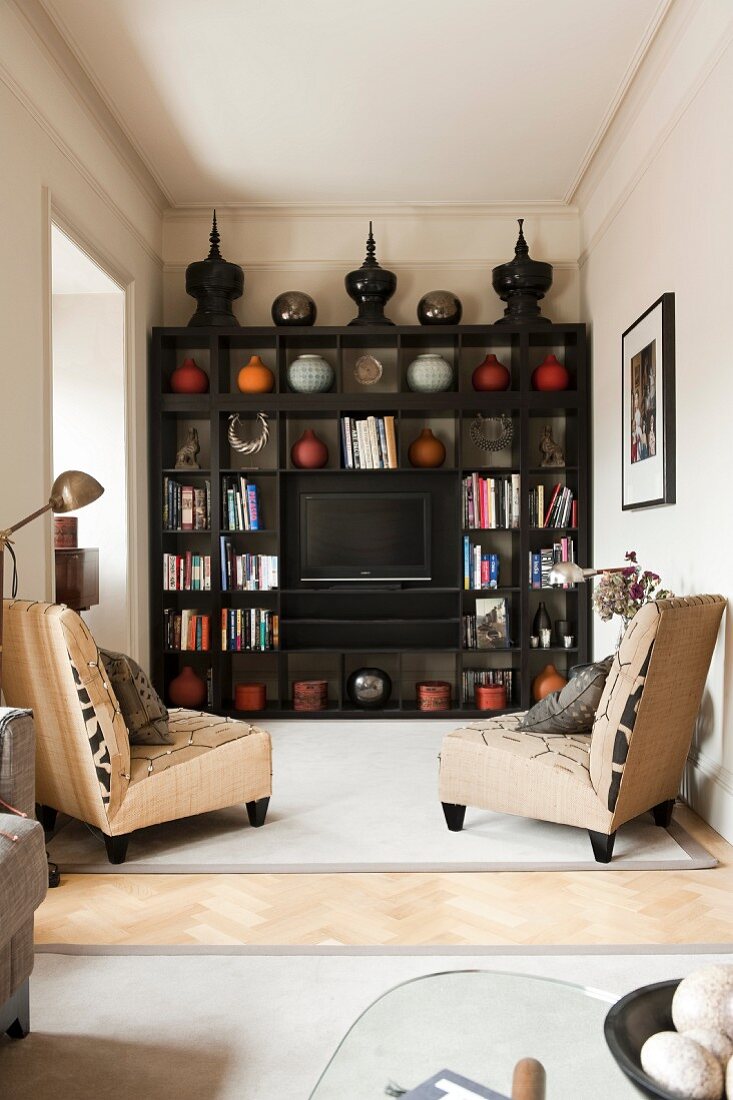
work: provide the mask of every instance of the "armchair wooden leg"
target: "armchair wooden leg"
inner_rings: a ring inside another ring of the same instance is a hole
[[[125,835],[111,836],[104,835],[104,840],[108,859],[111,864],[121,864],[125,862],[129,838],[129,834]]]
[[[671,799],[662,802],[653,807],[652,811],[654,819],[656,825],[661,827],[668,828],[671,823],[675,800]]]
[[[450,831],[462,831],[467,807],[463,805],[441,802],[447,826]]]
[[[52,832],[55,826],[57,815],[57,810],[47,805],[37,804],[37,819],[43,825],[44,832],[48,833]]]
[[[259,800],[247,802],[246,807],[250,825],[254,827],[260,827],[264,825],[269,804],[270,798],[266,797]]]
[[[616,833],[606,834],[588,830],[595,860],[600,863],[609,863],[611,862]]]
[[[21,1039],[26,1037],[30,1030],[29,989],[29,978],[17,989],[11,1000],[10,1013],[16,1013],[15,1017],[5,1029],[7,1036],[12,1039]]]

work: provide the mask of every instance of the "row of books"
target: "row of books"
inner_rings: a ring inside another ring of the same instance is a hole
[[[559,483],[552,488],[549,497],[549,503],[546,499],[545,487],[541,484],[531,490],[529,496],[529,520],[530,526],[559,528],[568,527],[577,527],[578,523],[577,510],[577,501],[573,490]]]
[[[164,612],[164,647],[169,650],[192,651],[206,651],[210,649],[210,616],[194,609],[185,609],[178,611],[167,608]]]
[[[202,590],[207,591],[211,589],[211,559],[209,555],[201,555],[188,551],[182,554],[163,553],[163,564],[164,591],[181,591]]]
[[[520,474],[514,474],[497,477],[482,477],[476,472],[463,479],[462,498],[462,524],[465,529],[497,529],[518,528],[520,524]]]
[[[206,480],[202,486],[185,485],[170,477],[165,477],[163,484],[163,528],[167,530],[209,530],[211,525],[210,519],[211,497],[210,481]]]
[[[360,417],[341,416],[341,439],[343,468],[348,469],[396,469],[398,465],[394,415]]]
[[[472,544],[468,535],[464,535],[464,569],[463,584],[465,590],[494,589],[498,587],[499,581],[500,560],[498,553],[486,553],[479,544]]]
[[[552,547],[547,547],[537,551],[530,551],[529,558],[529,579],[530,587],[537,589],[550,587],[550,573],[555,563],[560,562],[572,562],[576,561],[574,540],[570,536],[566,536],[553,543]]]
[[[467,614],[462,617],[462,648],[472,650],[505,649],[511,646],[507,599],[504,598],[476,599],[475,614]]]
[[[221,609],[221,643],[223,651],[256,651],[260,652],[277,650],[279,646],[279,618],[277,614],[268,609],[258,608],[248,609]]]
[[[248,482],[244,476],[231,476],[222,478],[222,528],[232,531],[262,530],[261,513],[258,486],[252,482]]]
[[[511,704],[513,696],[514,670],[508,669],[485,669],[481,670],[475,669],[465,669],[462,674],[462,693],[465,700],[470,703],[475,702],[475,686],[480,685],[502,685],[506,687],[507,703]]]
[[[247,553],[238,554],[232,545],[231,540],[222,536],[220,540],[221,546],[221,581],[222,591],[246,591],[269,590],[278,588],[278,556]]]

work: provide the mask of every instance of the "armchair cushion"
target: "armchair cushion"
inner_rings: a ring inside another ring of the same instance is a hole
[[[560,691],[551,693],[541,700],[526,713],[519,727],[523,731],[560,735],[565,734],[587,733],[591,731],[613,658],[610,656],[600,662],[583,666]]]
[[[129,656],[100,649],[100,656],[106,673],[111,683],[127,728],[131,745],[171,745],[174,740],[169,728],[167,710],[141,667]]]

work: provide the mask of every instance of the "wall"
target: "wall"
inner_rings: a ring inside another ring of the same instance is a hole
[[[79,469],[91,472],[104,487],[105,492],[93,505],[78,512],[79,546],[99,548],[99,603],[83,615],[98,644],[113,651],[128,652],[130,644],[127,581],[127,503],[126,466],[121,460],[125,447],[124,399],[125,395],[124,360],[124,293],[53,294],[53,364],[54,470]]]
[[[716,592],[733,596],[730,565],[733,518],[727,494],[728,448],[731,434],[730,273],[733,227],[730,215],[730,180],[733,173],[733,35],[731,6],[705,2],[675,10],[645,67],[644,83],[633,91],[576,198],[582,210],[583,250],[581,270],[582,314],[591,321],[594,406],[594,556],[597,564],[622,562],[625,549],[636,548],[642,563],[656,570],[677,594]],[[621,512],[620,334],[666,290],[676,295],[677,503],[673,506]],[[733,840],[733,626],[728,613],[716,648],[686,783],[686,793],[696,810],[729,840]],[[596,629],[596,653],[601,656],[612,648],[617,627]]]
[[[0,0],[0,138],[4,152],[0,184],[0,319],[4,336],[0,367],[3,430],[0,434],[0,465],[5,472],[0,493],[0,524],[12,523],[47,500],[52,476],[50,401],[50,331],[49,198],[64,227],[71,227],[102,265],[130,289],[126,337],[131,371],[128,381],[128,476],[132,501],[130,569],[138,591],[132,652],[147,660],[146,364],[149,327],[162,321],[161,225],[164,200],[120,149],[68,76],[69,58],[57,44],[53,50],[41,40],[19,6]],[[35,598],[52,597],[52,545],[50,517],[43,517],[18,534],[16,544],[20,568],[20,594]],[[31,1],[24,10],[43,16]]]
[[[292,288],[309,292],[318,303],[318,325],[344,325],[356,314],[356,307],[344,290],[344,274],[362,264],[369,219],[373,219],[378,261],[398,274],[397,290],[385,313],[394,323],[415,324],[417,300],[428,290],[445,288],[455,291],[464,303],[463,323],[490,323],[502,316],[504,307],[491,288],[491,267],[512,258],[517,237],[516,216],[527,216],[524,228],[532,256],[554,263],[554,285],[542,305],[543,313],[554,320],[577,321],[579,306],[579,222],[577,209],[553,202],[520,204],[515,208],[500,204],[466,205],[426,204],[409,207],[378,203],[368,207],[248,205],[217,208],[217,217],[222,239],[221,250],[226,259],[241,264],[245,272],[245,294],[233,307],[240,323],[248,325],[271,324],[270,305],[278,293]],[[196,305],[185,293],[185,265],[207,255],[212,210],[194,207],[167,211],[164,224],[165,294],[165,324],[186,324]]]

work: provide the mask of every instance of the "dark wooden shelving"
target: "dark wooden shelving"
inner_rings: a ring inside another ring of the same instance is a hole
[[[566,535],[574,539],[579,562],[590,564],[589,403],[584,325],[560,324],[531,329],[509,326],[386,326],[367,330],[347,327],[202,329],[162,328],[153,330],[150,378],[150,566],[152,669],[154,685],[167,697],[167,685],[188,660],[212,671],[213,711],[247,719],[489,718],[462,692],[463,671],[512,668],[515,692],[503,714],[528,707],[540,657],[550,653],[561,671],[590,657],[590,585],[564,589],[532,589],[527,582],[528,554]],[[401,490],[430,492],[433,503],[433,582],[409,582],[396,589],[300,583],[297,500],[302,491],[343,491],[346,485],[380,492],[392,477]],[[394,414],[399,468],[392,470],[343,470],[337,445],[340,416]],[[518,528],[461,528],[462,479],[472,473],[499,478],[521,475],[521,521]],[[211,483],[212,530],[191,531],[162,529],[162,478]],[[247,609],[260,606],[280,616],[280,648],[272,650],[220,650],[221,609]],[[274,554],[279,558],[280,589],[220,589],[220,535],[233,540],[239,552]],[[461,615],[473,612],[477,600],[506,597],[514,646],[498,650],[464,648]],[[241,475],[258,485],[266,529],[229,532],[221,526],[221,478]],[[578,528],[529,527],[528,492],[540,482],[562,481],[577,493]],[[211,616],[212,649],[205,651],[163,649],[163,612],[196,605]],[[194,548],[211,556],[212,590],[166,590],[162,586],[162,553]],[[410,392],[406,384],[406,367],[421,350],[438,350],[454,365],[455,389],[435,395]],[[346,694],[347,677],[357,666],[381,663],[393,681],[392,698],[379,712],[355,708]],[[290,393],[285,374],[293,357],[308,350],[327,355],[336,371],[332,392],[318,394]],[[262,411],[268,414],[271,435],[259,468],[230,449],[227,437],[228,416],[237,411],[244,421]],[[500,555],[504,583],[495,589],[463,588],[463,535]],[[510,414],[516,431],[504,466],[492,452],[480,452],[470,440],[470,424],[478,412],[487,417]],[[577,646],[533,650],[528,643],[538,600],[543,599],[553,620],[570,619]],[[294,469],[289,447],[307,425],[323,431],[331,449],[330,464],[320,470]],[[406,447],[424,425],[443,437],[448,453],[442,468],[421,470],[410,467]],[[248,396],[236,390],[236,374],[250,354],[259,354],[276,375],[274,392]],[[568,366],[572,389],[558,393],[533,392],[530,375],[550,350]],[[511,370],[511,389],[497,393],[475,393],[470,375],[489,350]],[[199,396],[169,393],[169,374],[189,355],[210,375],[210,392]],[[294,711],[290,695],[294,679],[327,678],[330,704],[323,712]],[[453,685],[450,710],[422,712],[417,708],[415,683],[422,679],[445,679]],[[234,709],[234,684],[251,679],[267,682],[267,707],[250,715]],[[538,444],[545,417],[566,453],[567,467],[540,467]],[[385,365],[378,387],[358,387],[351,372],[357,355],[370,351]],[[199,431],[201,469],[175,469],[173,463],[190,425]]]

